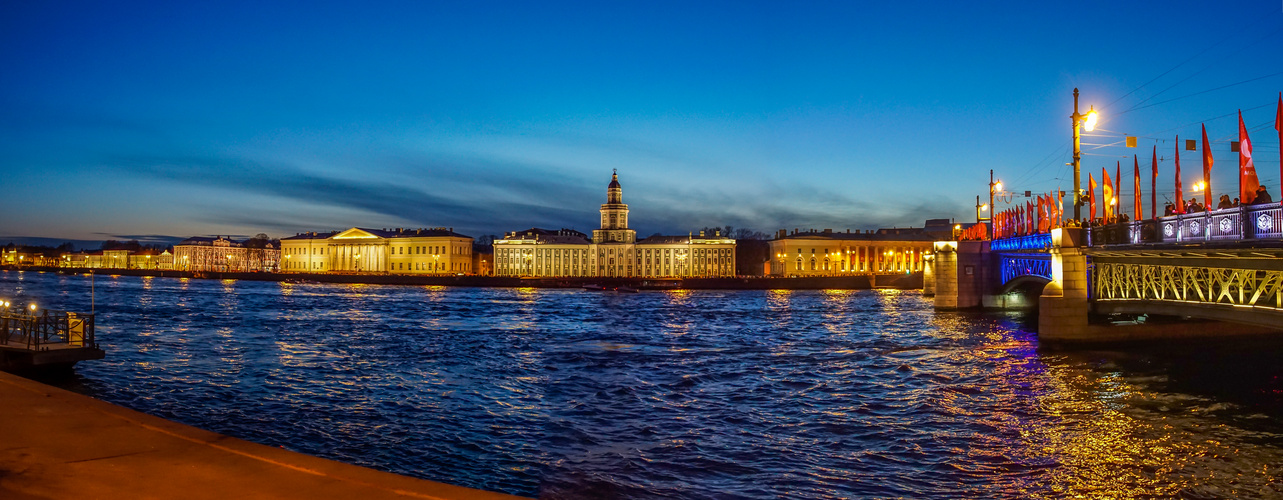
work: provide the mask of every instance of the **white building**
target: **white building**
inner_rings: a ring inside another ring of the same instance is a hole
[[[520,277],[722,277],[735,275],[735,240],[716,235],[660,236],[637,240],[635,230],[628,228],[629,208],[622,201],[622,188],[615,173],[607,189],[607,203],[600,206],[600,229],[594,230],[591,242],[583,233],[567,229],[556,231],[535,228],[509,233],[503,239],[494,241],[494,275]]]

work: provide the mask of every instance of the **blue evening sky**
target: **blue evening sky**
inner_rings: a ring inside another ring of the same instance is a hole
[[[1216,157],[1215,192],[1235,187],[1237,110],[1241,108],[1255,144],[1261,179],[1279,196],[1278,140],[1272,122],[1283,81],[1283,5],[1269,2],[724,2],[56,2],[5,2],[0,11],[0,236],[84,239],[267,233],[273,236],[350,227],[450,227],[476,237],[534,226],[593,230],[611,170],[617,168],[638,234],[681,234],[704,227],[865,229],[922,224],[925,218],[971,219],[992,167],[1011,190],[1070,189],[1070,115],[1074,86],[1102,113],[1102,135],[1085,138],[1084,176],[1139,153],[1145,166],[1154,144],[1163,158],[1160,189],[1170,193],[1174,137],[1197,138],[1199,122],[1207,122]],[[1181,157],[1187,186],[1199,176],[1197,151]],[[1121,141],[1124,134],[1140,136],[1140,147],[1097,146]]]

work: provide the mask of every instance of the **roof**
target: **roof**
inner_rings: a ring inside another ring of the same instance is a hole
[[[280,239],[284,241],[289,240],[305,240],[326,239],[340,237],[339,239],[356,238],[368,238],[372,237],[388,239],[423,237],[451,237],[473,239],[469,236],[454,232],[451,228],[440,227],[436,228],[420,228],[416,229],[408,228],[378,229],[358,227],[353,227],[343,231],[317,232],[307,232]]]
[[[612,173],[612,180],[608,186],[608,189],[621,189],[621,185],[618,181],[617,172]]]
[[[517,240],[534,241],[541,243],[572,244],[589,244],[587,235],[581,232],[565,228],[558,230],[551,230],[539,228],[531,228],[526,230],[516,231],[506,234],[504,240],[496,240],[496,242]]]
[[[856,241],[914,241],[931,242],[939,239],[936,234],[924,232],[921,228],[911,228],[917,231],[893,230],[880,230],[876,233],[860,232],[856,233],[838,232],[827,232],[813,231],[790,234],[776,240],[804,239],[813,240]]]
[[[242,243],[223,237],[206,237],[196,236],[183,240],[174,246],[213,246],[214,242],[220,240],[227,241],[231,247],[238,247],[242,246]]]
[[[289,240],[298,240],[321,239],[326,239],[338,233],[337,231],[333,231],[329,232],[321,232],[323,233],[311,232],[299,233],[294,236],[281,238],[282,241]]]

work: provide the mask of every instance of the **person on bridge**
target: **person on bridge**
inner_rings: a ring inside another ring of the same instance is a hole
[[[1272,198],[1267,191],[1265,186],[1261,184],[1258,188],[1256,192],[1256,196],[1251,204],[1257,205],[1262,204],[1272,203]]]
[[[1216,209],[1225,209],[1234,207],[1234,203],[1230,199],[1228,195],[1224,194],[1219,198],[1219,202]]]

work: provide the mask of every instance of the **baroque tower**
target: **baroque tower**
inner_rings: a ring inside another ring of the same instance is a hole
[[[622,188],[618,180],[617,169],[612,174],[612,180],[608,186],[607,193],[607,202],[600,207],[601,221],[600,229],[593,231],[593,242],[598,244],[609,243],[635,243],[636,239],[635,231],[628,228],[628,206],[622,202]]]

